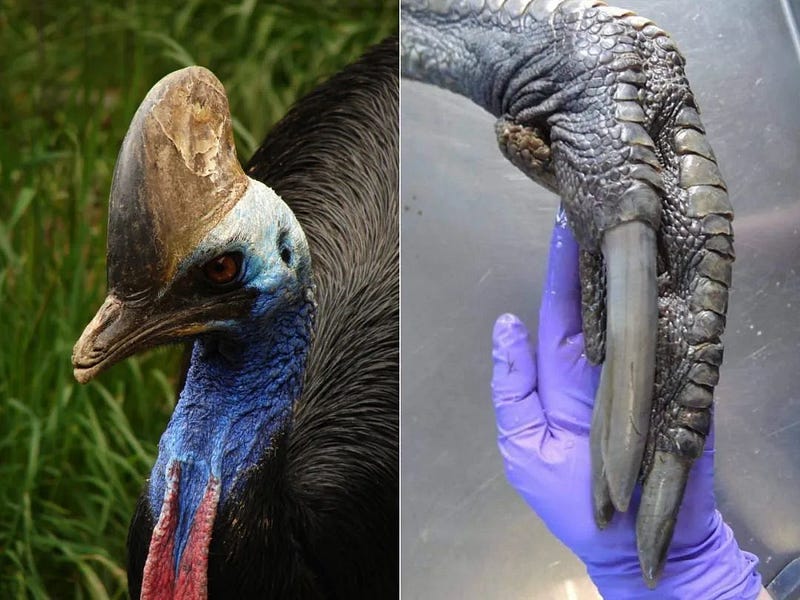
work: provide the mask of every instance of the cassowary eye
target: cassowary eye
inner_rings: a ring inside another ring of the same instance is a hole
[[[287,241],[289,234],[288,230],[282,229],[279,234],[277,241],[277,245],[280,249],[280,256],[282,261],[289,267],[292,257],[292,251]]]
[[[242,258],[241,253],[228,253],[219,256],[209,261],[203,265],[202,270],[209,282],[216,285],[224,285],[232,282],[238,277],[241,268]]]

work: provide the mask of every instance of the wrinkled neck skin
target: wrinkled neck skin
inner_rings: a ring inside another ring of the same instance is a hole
[[[171,472],[178,466],[179,512],[174,542],[173,559],[176,570],[186,545],[194,516],[210,482],[219,481],[219,507],[223,507],[245,475],[270,448],[276,436],[290,427],[293,400],[299,396],[310,335],[312,305],[285,307],[280,314],[239,324],[236,330],[202,337],[195,342],[186,382],[170,422],[160,441],[158,457],[150,478],[149,499],[154,518],[160,516]]]

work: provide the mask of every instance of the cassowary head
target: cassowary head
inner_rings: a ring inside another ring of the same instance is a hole
[[[143,349],[208,333],[235,333],[251,328],[253,320],[266,320],[279,308],[305,303],[311,295],[310,255],[304,234],[290,209],[271,189],[245,175],[236,157],[227,98],[222,84],[209,70],[193,66],[166,76],[153,87],[137,110],[118,156],[111,189],[108,232],[108,296],[73,348],[74,375],[81,382],[87,382],[107,367]]]
[[[235,154],[228,103],[222,85],[208,69],[192,67],[168,75],[152,88],[136,113],[121,147],[112,181],[108,234],[108,296],[72,350],[74,373],[79,382],[86,382],[105,368],[138,351],[162,344],[194,339],[192,359],[178,404],[159,444],[159,453],[145,492],[150,526],[131,534],[149,538],[142,585],[142,598],[201,597],[205,593],[211,528],[219,509],[291,424],[292,404],[300,394],[315,307],[309,249],[303,231],[291,210],[269,187],[244,175]]]

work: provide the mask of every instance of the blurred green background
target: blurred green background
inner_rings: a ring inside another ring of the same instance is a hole
[[[60,2],[0,0],[0,598],[117,598],[126,596],[125,543],[129,518],[155,457],[157,441],[174,407],[180,349],[171,348],[124,361],[85,387],[71,378],[70,349],[105,295],[105,235],[108,191],[118,149],[135,109],[153,84],[168,72],[194,63],[210,68],[224,83],[230,100],[240,158],[245,163],[271,126],[297,98],[389,34],[397,34],[398,2],[255,2],[194,1]]]

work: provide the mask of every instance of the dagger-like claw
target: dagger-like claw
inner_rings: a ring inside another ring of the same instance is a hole
[[[626,511],[639,474],[648,433],[654,381],[658,309],[657,298],[655,233],[649,225],[635,221],[621,224],[607,231],[603,240],[602,249],[607,267],[607,313],[605,357],[595,407],[600,427],[591,427],[593,458],[596,462],[593,467],[595,480],[594,491],[596,516],[607,511],[603,501],[606,495],[618,512]],[[601,477],[605,479],[606,489],[602,489]]]
[[[637,547],[640,564],[645,582],[650,589],[654,589],[661,574],[674,529],[693,459],[662,451],[656,451],[654,455],[653,466],[644,483],[642,495],[636,523],[637,539]]]

